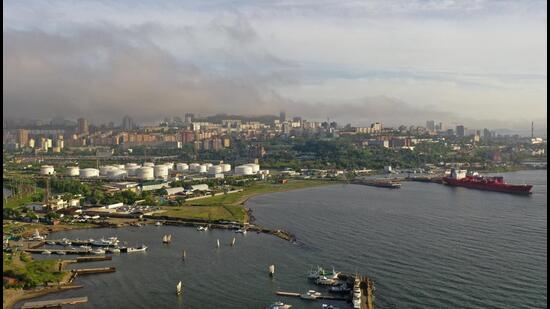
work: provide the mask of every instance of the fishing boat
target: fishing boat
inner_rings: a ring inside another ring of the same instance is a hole
[[[144,245],[142,245],[138,247],[131,247],[127,248],[127,252],[129,253],[136,252],[144,252],[146,251],[148,247]]]
[[[118,245],[119,241],[117,238],[118,237],[109,237],[108,239],[102,238],[99,240],[91,240],[90,243],[93,246],[114,246]]]
[[[46,255],[51,255],[52,253],[52,252],[48,250],[45,250],[41,252],[41,254]]]
[[[300,298],[308,300],[314,300],[320,297],[321,295],[322,294],[313,290],[310,290],[305,293],[300,295]]]
[[[315,280],[316,284],[323,285],[334,285],[338,283],[338,280],[333,278],[330,278],[326,276],[320,276]]]
[[[269,274],[272,278],[274,276],[275,268],[275,266],[274,265],[270,265],[269,268]]]
[[[271,304],[270,303],[269,309],[289,309],[293,306],[291,305],[282,303],[284,302],[277,301],[279,302],[275,302]]]
[[[182,283],[180,280],[176,287],[176,294],[178,295],[182,294],[183,290],[182,289]]]
[[[200,226],[196,229],[199,231],[208,231],[208,227],[206,226]]]
[[[167,234],[169,235],[164,235],[163,238],[163,243],[165,243],[166,244],[171,242],[171,234]]]
[[[121,249],[117,248],[109,248],[105,249],[106,252],[111,253],[120,253],[121,251]]]
[[[98,255],[107,253],[104,251],[106,250],[104,250],[100,248],[97,249],[92,251],[92,253]]]
[[[328,271],[327,271],[321,267],[317,266],[317,270],[313,270],[308,273],[307,277],[312,280],[316,280],[321,277],[324,277],[332,279],[338,279],[338,275],[341,273],[335,271],[333,267],[332,272]]]
[[[344,283],[342,284],[333,286],[329,288],[329,292],[336,293],[349,293],[351,290],[346,283]]]
[[[72,245],[72,242],[69,240],[65,238],[63,238],[59,244],[64,246],[68,246]]]

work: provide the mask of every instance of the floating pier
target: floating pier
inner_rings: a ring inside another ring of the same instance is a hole
[[[23,309],[40,308],[51,308],[60,307],[63,305],[69,305],[80,304],[88,302],[88,298],[86,295],[85,297],[69,298],[64,299],[60,299],[41,301],[27,302],[23,304],[21,308]]]
[[[112,256],[85,256],[83,257],[77,257],[76,260],[77,263],[85,262],[102,261],[108,260],[112,260]]]
[[[81,275],[91,274],[98,273],[109,273],[117,271],[115,267],[102,267],[100,268],[96,268],[76,269],[72,271],[76,273],[76,274]]]
[[[349,299],[349,297],[336,296],[328,295],[321,295],[316,298],[317,299],[337,300],[344,301],[348,301]],[[295,297],[300,297],[301,293],[289,292],[282,291],[278,291],[277,290],[276,295],[280,296]]]

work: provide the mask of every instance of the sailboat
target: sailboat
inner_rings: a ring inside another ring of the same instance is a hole
[[[217,240],[217,245],[218,249],[220,247],[220,243],[218,238]]]
[[[270,265],[269,268],[269,274],[272,278],[274,276],[275,268],[275,266],[274,265]]]
[[[234,237],[231,243],[231,246],[234,246],[235,244],[236,239]]]
[[[167,235],[164,235],[163,238],[163,243],[170,243],[171,241],[171,234]]]
[[[185,260],[186,256],[186,252],[184,249],[182,252],[182,259]]]
[[[182,294],[183,290],[182,289],[182,283],[180,280],[176,287],[176,294],[178,295]]]

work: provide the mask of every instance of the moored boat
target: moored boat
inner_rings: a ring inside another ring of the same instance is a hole
[[[313,290],[310,290],[305,293],[300,295],[300,298],[308,300],[314,300],[320,297],[321,295],[322,294]]]
[[[127,249],[127,253],[138,252],[142,252],[146,251],[148,247],[144,245],[142,245],[138,247],[133,248],[135,247],[128,247]]]
[[[182,294],[183,291],[182,287],[182,283],[180,280],[179,282],[176,286],[176,294],[178,295]]]
[[[450,186],[458,186],[473,189],[498,192],[507,193],[527,195],[532,193],[532,185],[525,184],[519,185],[505,183],[504,178],[500,176],[490,177],[482,176],[477,173],[468,174],[467,170],[461,170],[451,169],[451,170],[448,176],[442,178],[443,183]]]
[[[292,305],[286,304],[280,301],[278,301],[271,304],[270,303],[269,309],[288,309],[292,308]]]

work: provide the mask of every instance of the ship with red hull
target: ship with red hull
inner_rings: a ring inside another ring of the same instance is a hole
[[[520,185],[508,184],[504,182],[504,178],[500,176],[492,177],[486,177],[475,174],[473,175],[466,175],[466,171],[458,171],[452,170],[451,175],[443,178],[443,183],[447,185],[464,187],[474,189],[507,193],[527,195],[532,193],[532,185]]]

